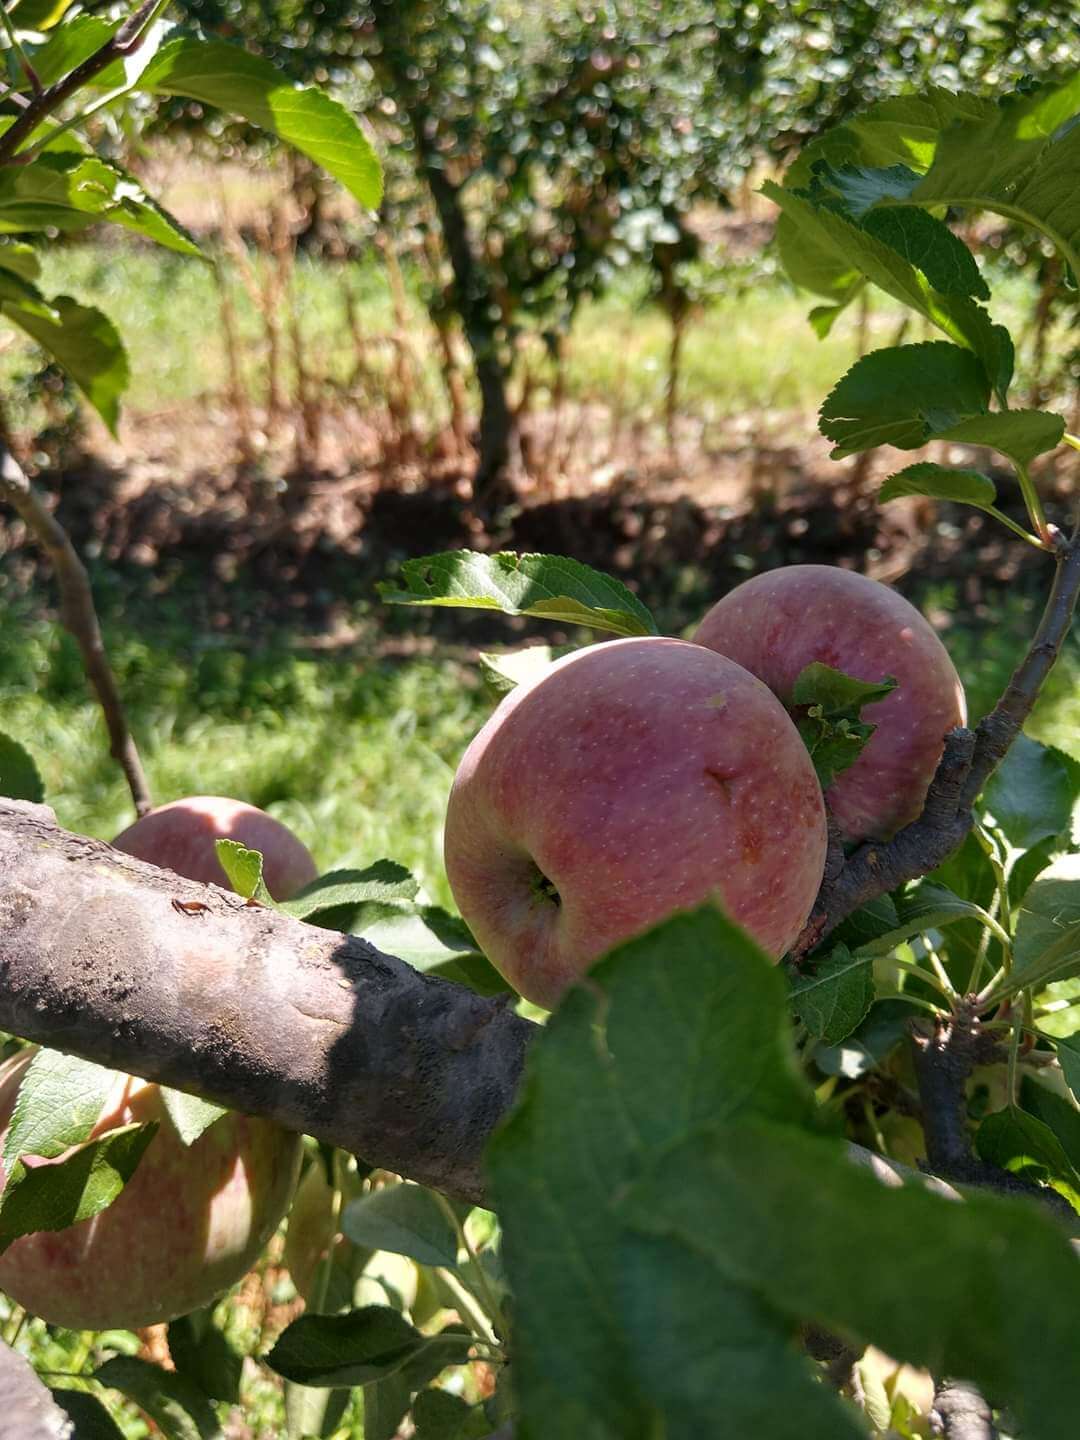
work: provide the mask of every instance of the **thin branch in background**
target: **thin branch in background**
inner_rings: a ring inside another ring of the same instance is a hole
[[[935,1394],[932,1420],[938,1433],[946,1440],[997,1440],[998,1435],[991,1408],[976,1388],[967,1382],[949,1379],[942,1381]]]
[[[0,443],[0,497],[12,506],[51,560],[60,591],[60,619],[78,645],[87,678],[99,698],[110,740],[110,753],[123,769],[138,816],[146,814],[153,805],[137,747],[129,728],[119,690],[105,650],[88,575],[65,530],[53,516],[6,444]]]
[[[40,94],[43,89],[42,83],[19,40],[10,16],[5,5],[0,2],[0,17],[10,45],[26,78],[35,94]]]

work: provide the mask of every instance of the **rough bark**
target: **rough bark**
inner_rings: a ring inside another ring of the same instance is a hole
[[[964,1381],[947,1380],[942,1382],[936,1393],[932,1415],[938,1433],[948,1440],[997,1440],[998,1431],[994,1423],[991,1408],[975,1387]]]
[[[309,926],[213,886],[202,886],[130,858],[97,841],[62,832],[47,808],[0,799],[0,1029],[272,1119],[463,1199],[478,1201],[483,1193],[481,1159],[488,1135],[513,1100],[533,1026],[499,1002],[419,973],[359,939]]]
[[[72,1433],[71,1422],[58,1406],[27,1360],[4,1345],[0,1343],[0,1412],[3,1416],[3,1434],[6,1440],[70,1440]]]

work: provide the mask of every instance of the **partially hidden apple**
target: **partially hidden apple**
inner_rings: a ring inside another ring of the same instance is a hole
[[[130,1180],[114,1203],[93,1218],[55,1232],[37,1232],[17,1239],[0,1256],[0,1289],[34,1315],[71,1329],[139,1328],[167,1321],[209,1304],[248,1272],[285,1214],[296,1183],[302,1140],[268,1121],[230,1113],[215,1121],[190,1147],[184,1145],[169,1116],[159,1086],[118,1073],[91,1138],[125,1123],[155,1121],[160,1125]],[[11,1057],[0,1069],[0,1148],[32,1050]]]
[[[894,677],[898,687],[885,699],[862,709],[862,719],[878,727],[857,760],[829,786],[825,798],[846,840],[886,839],[919,816],[950,730],[966,722],[963,686],[943,644],[918,610],[888,586],[850,571],[824,565],[799,565],[762,573],[735,587],[706,613],[693,641],[730,658],[763,680],[786,705],[790,705],[795,680],[806,666],[817,661],[868,682]]]
[[[181,799],[155,808],[117,836],[112,846],[139,859],[172,870],[188,879],[230,887],[227,877],[216,856],[215,841],[229,838],[262,853],[264,861],[263,878],[269,892],[275,900],[286,900],[316,878],[318,872],[310,852],[288,828],[257,807],[220,796],[197,796]]]
[[[713,898],[775,958],[783,954],[804,925],[822,880],[827,840],[823,799],[809,756],[790,718],[766,686],[740,666],[708,649],[679,640],[648,637],[608,641],[563,658],[532,685],[518,687],[507,696],[466,750],[452,787],[445,828],[445,867],[456,902],[484,951],[509,982],[527,999],[549,1008],[600,954],[670,914]]]

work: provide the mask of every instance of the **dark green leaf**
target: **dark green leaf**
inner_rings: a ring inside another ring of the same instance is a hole
[[[362,870],[333,871],[321,876],[288,901],[282,902],[279,908],[299,919],[307,920],[324,910],[356,906],[373,902],[412,901],[418,893],[419,883],[407,868],[392,860],[381,859]]]
[[[94,1378],[107,1387],[121,1392],[151,1417],[167,1440],[221,1440],[221,1431],[212,1404],[189,1379],[136,1357],[117,1354],[94,1371]]]
[[[396,1184],[382,1187],[349,1203],[342,1213],[342,1231],[354,1243],[375,1250],[384,1250],[408,1256],[421,1264],[452,1268],[457,1265],[458,1240],[456,1229],[442,1206],[432,1192],[421,1186],[410,1184]]]
[[[409,1386],[403,1374],[399,1371],[373,1382],[364,1388],[364,1440],[395,1440],[401,1424],[409,1409],[411,1397]]]
[[[936,432],[936,438],[973,445],[987,446],[1009,457],[1017,464],[1025,465],[1040,454],[1053,450],[1060,444],[1065,430],[1065,423],[1062,417],[1052,413],[1034,410],[1012,410],[975,415]]]
[[[44,85],[50,85],[66,75],[84,60],[94,53],[110,38],[121,22],[83,13],[56,28],[43,44],[27,47],[37,74]]]
[[[19,742],[0,731],[0,794],[9,798],[39,803],[44,802],[44,785],[34,759]]]
[[[115,1200],[134,1172],[157,1129],[157,1124],[124,1126],[79,1147],[63,1159],[30,1167],[21,1159],[12,1166],[0,1204],[0,1252],[22,1235],[43,1231],[61,1230],[97,1215]]]
[[[67,1389],[54,1388],[51,1392],[54,1400],[72,1422],[74,1429],[71,1440],[124,1440],[124,1434],[112,1418],[101,1400],[89,1393]]]
[[[927,342],[871,352],[855,363],[827,397],[818,416],[820,432],[835,443],[833,459],[885,444],[914,450],[974,414],[986,412],[990,390],[983,367],[971,352],[945,342]]]
[[[165,1108],[183,1144],[189,1147],[218,1120],[229,1113],[227,1109],[197,1096],[161,1086],[160,1094]]]
[[[26,282],[34,282],[39,276],[41,268],[37,253],[31,245],[23,242],[10,240],[0,243],[0,268],[10,271]]]
[[[867,1015],[874,1000],[875,990],[872,956],[852,954],[845,945],[839,943],[822,960],[812,962],[812,972],[802,971],[792,977],[792,1007],[813,1037],[835,1046],[854,1031]]]
[[[941,221],[922,210],[910,207],[874,210],[863,219],[863,229],[888,245],[924,274],[931,285],[940,293],[989,300],[990,292],[968,247]],[[919,178],[909,171],[914,181]]]
[[[910,1032],[910,1021],[919,1013],[919,1009],[903,999],[887,998],[874,1003],[864,1021],[838,1046],[816,1045],[813,1051],[813,1063],[824,1074],[841,1076],[847,1079],[857,1079],[881,1063],[886,1057]]]
[[[1026,892],[1017,918],[1014,942],[1014,956],[1017,973],[1023,975],[1037,965],[1041,957],[1080,924],[1080,855],[1068,854],[1060,857],[1040,874]]]
[[[417,1395],[412,1408],[412,1417],[415,1428],[416,1440],[484,1440],[491,1432],[490,1422],[486,1419],[481,1406],[470,1406],[462,1398],[443,1389],[431,1388],[422,1391]]]
[[[996,491],[993,481],[976,471],[947,468],[930,462],[918,462],[887,478],[878,493],[878,500],[883,503],[907,496],[928,496],[936,499],[968,504],[984,510],[996,503]]]
[[[119,416],[119,398],[127,387],[129,374],[127,354],[118,333],[110,320],[101,311],[83,306],[63,294],[46,300],[40,293],[11,273],[0,271],[0,313],[27,333],[67,371],[114,433]]]
[[[1021,1101],[1024,1111],[1042,1122],[1053,1134],[1074,1173],[1080,1170],[1080,1111],[1075,1103],[1032,1076],[1024,1075],[1021,1085]]]
[[[34,1055],[22,1078],[3,1149],[3,1165],[7,1171],[21,1155],[52,1160],[87,1140],[101,1117],[107,1101],[117,1082],[117,1073],[93,1063],[49,1049],[40,1049]]]
[[[982,802],[1014,848],[1026,850],[1046,839],[1068,834],[1075,798],[1070,773],[1061,754],[1022,734],[1016,739],[984,788]]]
[[[587,986],[572,990],[531,1048],[519,1106],[488,1149],[488,1167],[504,1232],[504,1258],[515,1299],[514,1364],[522,1440],[647,1440],[658,1435],[709,1435],[722,1415],[725,1435],[769,1434],[777,1440],[851,1440],[863,1430],[792,1351],[789,1328],[744,1285],[731,1285],[695,1246],[635,1236],[620,1219],[619,1198],[650,1158],[663,1152],[673,1136],[691,1134],[710,1117],[729,1117],[760,1107],[766,1114],[810,1116],[809,1094],[792,1069],[784,1016],[786,984],[744,933],[711,908],[675,918],[619,948],[590,971]],[[792,1234],[799,1234],[793,1211],[785,1207]]]
[[[229,839],[216,839],[215,844],[216,854],[231,888],[244,897],[272,907],[275,903],[267,890],[263,877],[263,857],[260,851],[250,849],[237,841]]]
[[[1080,1038],[1069,1036],[1060,1038],[1055,1041],[1058,1058],[1064,1078],[1074,1097],[1080,1101]]]
[[[813,662],[802,670],[795,681],[792,693],[793,704],[807,709],[798,718],[799,732],[809,752],[822,788],[827,788],[837,776],[854,763],[876,729],[875,725],[861,721],[862,706],[880,701],[896,687],[896,679],[886,678],[879,682],[864,682],[819,662]]]
[[[895,929],[900,922],[895,904],[891,896],[885,894],[868,903],[846,919],[832,933],[831,939],[835,943],[843,943],[853,950]]]
[[[200,1392],[213,1399],[232,1404],[239,1403],[243,1356],[235,1350],[221,1330],[213,1322],[213,1306],[171,1322],[168,1327],[168,1349],[177,1373],[195,1385]]]
[[[293,85],[272,63],[238,46],[188,35],[167,39],[141,77],[137,88],[154,94],[189,97],[220,108],[274,134],[307,155],[342,184],[366,208],[376,208],[382,199],[382,176],[379,161],[363,130],[345,106],[317,88]]]
[[[1080,1406],[1080,1372],[1072,1361],[1080,1306],[1080,1263],[1058,1224],[1030,1203],[970,1192],[962,1205],[914,1185],[893,1190],[846,1160],[840,1142],[813,1137],[792,1126],[749,1116],[705,1128],[656,1159],[647,1178],[631,1187],[619,1211],[645,1233],[692,1247],[698,1256],[712,1261],[729,1282],[751,1286],[791,1319],[809,1318],[848,1337],[876,1344],[893,1356],[941,1374],[968,1376],[1000,1405],[1008,1404],[1028,1440],[1058,1440],[1069,1431]],[[798,1220],[790,1207],[798,1195]]]
[[[656,624],[644,605],[619,581],[565,557],[504,552],[488,555],[461,550],[405,561],[400,582],[383,582],[377,588],[386,603],[492,609],[513,615],[524,615],[587,626],[625,636],[657,634]]]
[[[342,1316],[304,1315],[287,1327],[267,1357],[267,1364],[278,1374],[303,1385],[339,1388],[364,1385],[399,1371],[409,1362],[432,1362],[440,1368],[464,1361],[472,1342],[471,1336],[453,1332],[427,1338],[407,1322],[396,1309],[380,1306],[367,1306]]]

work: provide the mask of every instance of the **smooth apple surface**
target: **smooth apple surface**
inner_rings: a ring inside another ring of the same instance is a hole
[[[610,641],[562,658],[537,682],[510,692],[468,748],[452,785],[445,830],[445,866],[457,905],[489,958],[522,996],[547,1007],[606,950],[676,911],[713,898],[775,958],[783,954],[803,927],[822,880],[827,829],[821,792],[807,752],[789,716],[767,687],[740,666],[707,649],[678,640],[651,637]]]
[[[294,1190],[301,1152],[300,1138],[265,1120],[230,1113],[212,1124],[189,1148],[184,1146],[168,1115],[158,1085],[118,1073],[93,1135],[132,1122],[158,1121],[159,1127],[133,1176],[116,1201],[96,1217],[59,1231],[34,1233],[16,1240],[0,1257],[0,1289],[32,1314],[70,1329],[136,1328],[164,1322],[211,1303],[247,1273],[280,1223]],[[0,1149],[31,1052],[25,1050],[0,1068]]]
[[[317,877],[317,868],[309,851],[287,827],[256,807],[226,797],[198,796],[178,800],[152,810],[116,837],[112,846],[147,862],[170,870],[189,879],[230,888],[228,879],[216,856],[215,841],[228,838],[263,853],[264,860],[264,880],[271,897],[283,902]]]
[[[869,682],[893,676],[899,685],[886,699],[864,708],[862,718],[878,727],[855,763],[838,776],[825,795],[846,840],[886,839],[920,815],[949,730],[966,723],[966,708],[962,684],[943,644],[918,610],[888,586],[858,574],[831,566],[806,565],[781,568],[753,577],[732,590],[710,609],[694,636],[694,642],[729,657],[760,678],[786,704],[790,704],[795,680],[806,666],[817,661]]]

